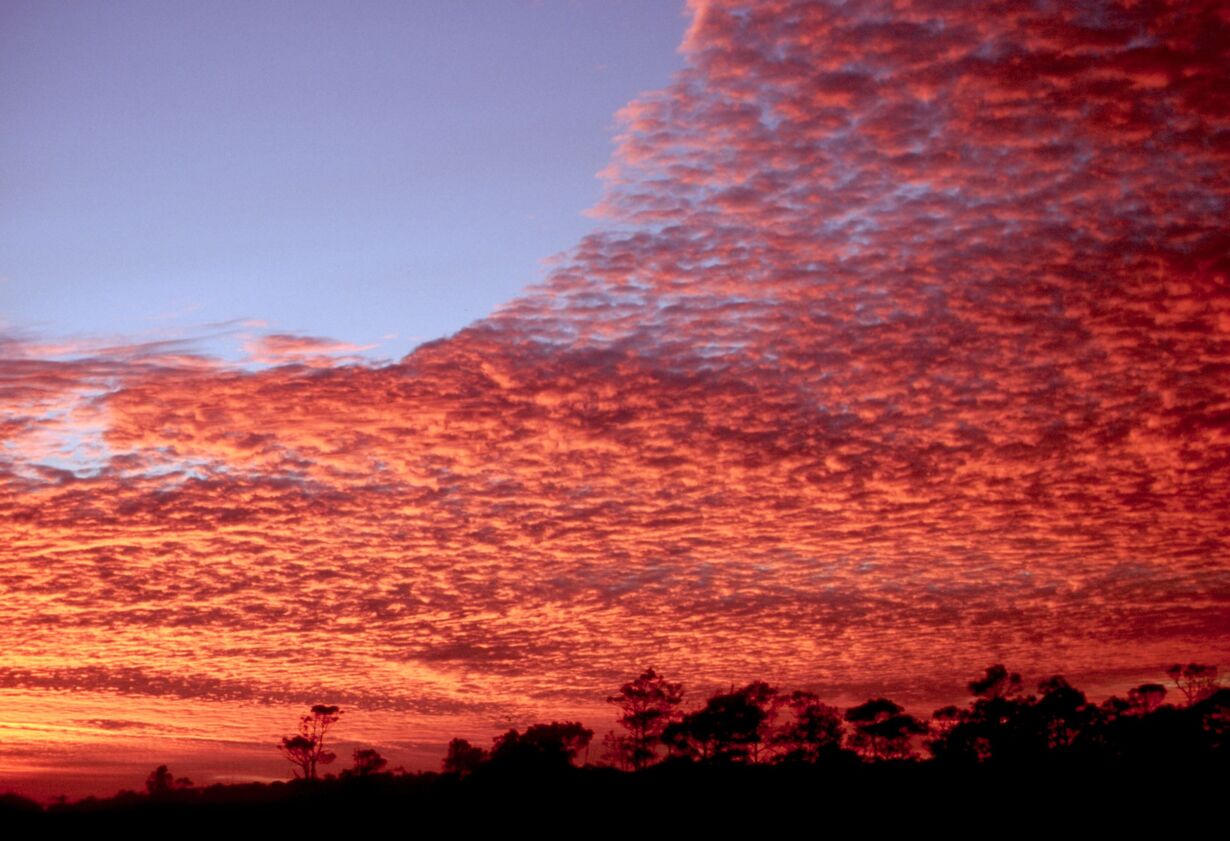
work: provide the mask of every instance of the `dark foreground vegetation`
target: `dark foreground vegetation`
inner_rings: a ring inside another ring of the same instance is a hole
[[[375,749],[354,750],[352,766],[335,775],[318,773],[337,758],[325,745],[343,712],[331,705],[316,705],[277,747],[291,764],[295,779],[284,783],[195,787],[162,765],[149,774],[145,791],[44,807],[12,795],[0,797],[0,820],[123,820],[161,830],[221,823],[238,828],[343,825],[355,829],[390,822],[414,834],[425,828],[459,833],[513,827],[548,836],[635,831],[654,835],[666,827],[769,826],[805,821],[810,832],[840,826],[860,832],[921,825],[946,826],[963,834],[995,834],[1020,828],[1186,826],[1217,809],[1230,783],[1230,690],[1219,687],[1216,667],[1193,664],[1169,668],[1170,686],[1149,682],[1096,705],[1061,677],[1051,677],[1027,695],[1020,676],[997,664],[969,684],[971,703],[937,710],[924,722],[886,698],[875,698],[843,711],[824,704],[812,692],[783,692],[760,681],[712,695],[699,708],[683,712],[683,688],[648,669],[607,699],[617,707],[619,728],[604,737],[600,759],[592,760],[593,732],[577,722],[552,722],[506,732],[487,749],[454,738],[439,772],[394,773]]]

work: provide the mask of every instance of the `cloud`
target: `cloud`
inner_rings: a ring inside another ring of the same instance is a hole
[[[1227,22],[1215,3],[783,3],[695,3],[678,79],[625,107],[597,230],[555,264],[547,280],[470,327],[385,366],[343,364],[364,347],[279,333],[252,339],[248,352],[265,370],[187,362],[179,346],[55,361],[10,348],[1,369],[5,473],[1,622],[23,641],[27,684],[129,687],[184,696],[305,700],[330,687],[399,710],[423,697],[553,716],[552,700],[600,699],[647,662],[699,689],[760,676],[842,695],[870,686],[924,703],[947,685],[955,694],[991,660],[1039,674],[1150,674],[1163,662],[1230,655],[1230,525],[1230,287],[1227,282]],[[82,395],[102,453],[94,471],[55,471],[38,443],[56,427],[66,395]],[[88,650],[100,670],[78,674],[65,662]]]
[[[361,359],[358,355],[363,351],[371,349],[376,345],[357,345],[324,338],[275,333],[250,338],[245,343],[245,348],[253,362],[266,365],[302,364],[312,367],[326,367],[345,362],[355,362]]]

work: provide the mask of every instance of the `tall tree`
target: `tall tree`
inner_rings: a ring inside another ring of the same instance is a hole
[[[783,698],[778,706],[783,720],[773,729],[769,740],[776,753],[775,761],[790,763],[817,763],[826,755],[839,751],[843,734],[843,724],[841,714],[837,708],[823,704],[815,693],[798,690]]]
[[[1030,737],[1026,719],[1033,699],[1021,697],[1023,682],[1019,673],[1009,672],[1003,664],[994,664],[985,669],[984,676],[967,683],[968,689],[975,698],[970,708],[947,707],[935,711],[932,716],[933,737],[928,745],[936,758],[948,762],[979,762],[1009,758],[1029,749]]]
[[[1088,734],[1094,725],[1095,708],[1088,705],[1085,694],[1074,687],[1063,677],[1056,675],[1040,683],[1038,689],[1040,697],[1031,707],[1037,741],[1036,751],[1040,753],[1070,750],[1084,734]]]
[[[146,787],[148,794],[152,797],[164,797],[174,791],[192,787],[192,781],[186,777],[176,778],[169,770],[168,765],[160,765],[147,776]]]
[[[371,748],[367,749],[355,749],[352,754],[353,765],[351,770],[342,772],[342,776],[353,776],[366,777],[382,773],[388,764],[387,759],[380,754],[378,750]]]
[[[443,765],[444,773],[453,773],[463,777],[473,773],[488,759],[487,751],[480,747],[472,745],[468,740],[461,738],[454,738],[449,743]]]
[[[308,714],[301,717],[297,735],[283,737],[278,749],[295,767],[295,777],[307,780],[317,780],[317,766],[328,764],[334,761],[337,755],[325,748],[325,737],[328,731],[339,719],[342,712],[338,706],[318,704],[313,706]]]
[[[740,689],[711,696],[704,707],[667,726],[663,732],[663,740],[674,752],[694,759],[738,763],[758,761],[761,746],[765,739],[765,731],[777,690],[762,681],[756,681]]]
[[[656,758],[655,749],[665,728],[679,717],[678,708],[684,698],[683,684],[668,681],[649,667],[637,678],[622,685],[618,693],[607,698],[607,702],[618,705],[621,714],[616,721],[628,731],[624,751],[628,761],[634,769],[640,770]]]
[[[1149,714],[1161,706],[1167,693],[1165,686],[1157,683],[1146,683],[1129,690],[1127,702],[1129,710],[1137,714]]]
[[[1218,689],[1218,668],[1214,665],[1190,663],[1185,666],[1181,664],[1175,664],[1166,669],[1167,674],[1186,698],[1188,707],[1213,694]]]

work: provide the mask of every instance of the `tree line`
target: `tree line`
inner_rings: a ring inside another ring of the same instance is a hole
[[[460,777],[503,770],[550,771],[574,765],[583,753],[588,763],[636,773],[656,764],[807,765],[918,761],[952,764],[1027,764],[1065,759],[1149,759],[1173,754],[1210,755],[1224,751],[1230,726],[1230,689],[1220,688],[1216,666],[1193,663],[1174,665],[1165,671],[1172,686],[1148,682],[1096,705],[1062,676],[1049,677],[1027,694],[1021,675],[995,663],[967,685],[972,700],[965,707],[947,706],[920,720],[889,698],[876,697],[843,710],[823,702],[813,691],[780,689],[760,680],[709,695],[701,706],[686,711],[684,686],[648,668],[606,699],[617,709],[616,728],[604,734],[597,759],[589,757],[594,731],[575,721],[542,723],[498,735],[487,749],[457,737],[448,744],[442,771]],[[326,745],[326,736],[342,714],[336,705],[316,705],[300,720],[298,732],[283,738],[277,748],[290,761],[296,779],[313,780],[337,757]],[[353,751],[353,765],[341,775],[365,777],[386,772],[387,760],[371,747]],[[150,791],[166,789],[168,776],[164,766]]]
[[[1042,819],[1060,807],[1106,821],[1106,802],[1161,810],[1203,808],[1216,797],[1230,767],[1230,690],[1220,685],[1216,666],[1194,663],[1167,668],[1166,682],[1146,683],[1097,704],[1059,675],[1028,687],[1020,674],[996,663],[968,683],[969,701],[917,717],[889,698],[875,697],[845,709],[826,703],[814,692],[776,687],[762,680],[712,693],[690,705],[683,685],[648,667],[605,698],[614,708],[615,726],[600,739],[580,721],[551,721],[507,730],[485,747],[458,737],[449,742],[440,772],[394,770],[374,746],[354,749],[349,766],[335,774],[337,729],[345,711],[333,704],[315,704],[275,746],[291,767],[288,782],[218,784],[201,787],[161,765],[147,776],[144,793],[126,791],[107,799],[62,800],[47,809],[16,795],[0,795],[0,817],[21,812],[104,815],[162,824],[166,820],[271,821],[280,826],[330,815],[401,816],[410,808],[418,817],[445,822],[487,818],[499,829],[511,820],[538,824],[544,814],[586,821],[636,803],[641,814],[691,825],[707,816],[719,829],[733,815],[784,803],[804,810],[819,798],[883,816],[886,803],[905,819],[958,799],[963,814],[1001,821],[1004,809]],[[1136,810],[1118,812],[1126,828],[1135,827]]]

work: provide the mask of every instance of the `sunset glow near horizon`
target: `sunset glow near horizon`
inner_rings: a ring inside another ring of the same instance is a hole
[[[966,682],[997,661],[1035,681],[1061,673],[1096,698],[1156,679],[1169,662],[1230,661],[1230,208],[1230,14],[1217,2],[825,2],[696,0],[688,5],[680,72],[619,110],[616,144],[589,232],[544,277],[455,334],[419,345],[395,363],[373,360],[367,335],[287,333],[277,312],[236,312],[200,333],[123,341],[0,327],[0,495],[3,514],[0,787],[41,796],[135,789],[158,763],[202,783],[290,776],[274,747],[310,703],[340,704],[339,751],[372,746],[405,768],[436,768],[452,735],[477,740],[543,720],[579,718],[600,734],[614,725],[606,696],[648,664],[686,685],[692,706],[711,690],[760,678],[841,704],[886,694],[919,715],[964,698]],[[231,356],[205,351],[222,335],[239,347]]]

